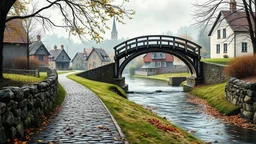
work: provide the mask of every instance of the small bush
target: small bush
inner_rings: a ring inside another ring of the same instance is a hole
[[[255,66],[256,59],[256,55],[252,55],[254,56],[246,56],[238,57],[231,61],[228,67],[225,68],[224,72],[229,76],[235,77],[238,78],[244,78],[254,76],[256,76],[256,64]]]
[[[223,55],[224,58],[229,58],[228,55]]]
[[[132,76],[135,74],[136,67],[134,66],[130,66],[129,69],[129,75]]]
[[[10,64],[9,63],[9,68],[14,69],[26,69],[28,68],[27,63],[27,58],[25,57],[17,57],[19,58],[14,58]],[[30,69],[38,69],[40,64],[39,60],[34,59],[30,59]]]

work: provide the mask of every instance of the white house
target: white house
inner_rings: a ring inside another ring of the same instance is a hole
[[[237,4],[235,0],[231,0],[230,3],[230,10],[228,11],[220,11],[220,12],[214,24],[211,29],[209,34],[211,42],[211,58],[222,58],[226,55],[230,58],[251,54],[253,54],[253,50],[252,43],[251,44],[248,28],[248,23],[246,17],[246,13],[241,11],[237,11],[236,6],[237,8]]]

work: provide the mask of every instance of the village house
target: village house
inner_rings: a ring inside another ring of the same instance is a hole
[[[56,45],[55,45],[53,50],[50,50],[49,53],[50,53],[49,60],[49,67],[52,68],[59,70],[68,70],[70,67],[70,60],[71,60],[70,58],[64,49],[64,45],[61,45],[61,47],[59,50]]]
[[[209,33],[209,34],[211,41],[211,58],[220,58],[227,57],[232,58],[245,55],[252,54],[253,54],[253,49],[252,44],[250,40],[248,28],[248,22],[246,18],[246,13],[243,11],[239,11],[237,8],[237,3],[235,0],[231,0],[230,3],[230,10],[226,11],[220,11],[220,12],[216,20]]]
[[[86,60],[87,60],[88,66],[89,71],[91,69],[92,69],[105,65],[110,63],[111,61],[108,54],[106,53],[104,49],[97,48],[93,48],[91,52],[88,56]]]
[[[87,60],[86,60],[90,53],[91,53],[92,49],[84,48],[84,52],[80,53],[76,53],[76,54],[72,60],[71,63],[72,61],[72,69],[75,70],[88,70],[88,65]]]
[[[171,72],[172,67],[173,69],[173,65],[174,57],[172,55],[160,52],[151,52],[153,53],[148,53],[143,57],[144,63],[145,63],[143,67],[141,67],[141,71],[136,71],[136,74],[140,75],[144,75],[148,76],[152,75],[168,73]]]
[[[28,44],[26,32],[22,24],[21,20],[15,19],[6,23],[6,27],[4,33],[4,37],[3,56],[3,68],[9,68],[12,66],[16,66],[12,64],[14,59],[24,57],[24,58],[27,57],[27,50]],[[14,68],[16,67],[11,67]]]
[[[30,44],[29,48],[30,52],[29,54],[30,56],[30,60],[38,60],[40,63],[40,67],[43,67],[48,66],[48,57],[50,54],[45,46],[42,42],[41,40],[41,36],[39,35],[37,35],[37,41],[36,41],[31,44]]]

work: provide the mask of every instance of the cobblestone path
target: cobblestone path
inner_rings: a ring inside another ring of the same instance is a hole
[[[79,143],[83,144],[90,143],[122,143],[120,134],[117,129],[114,122],[112,120],[110,115],[108,111],[95,94],[88,89],[81,85],[67,78],[66,77],[67,73],[63,75],[59,75],[59,81],[62,85],[66,91],[66,98],[59,113],[56,117],[51,118],[51,123],[47,126],[45,130],[41,131],[40,134],[36,135],[29,143],[39,143],[41,139],[45,143],[53,142],[58,143]]]

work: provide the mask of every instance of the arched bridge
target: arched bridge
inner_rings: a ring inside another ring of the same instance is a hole
[[[191,75],[192,75],[198,78],[202,76],[200,64],[200,58],[201,60],[200,52],[201,46],[193,42],[183,38],[173,36],[161,35],[150,35],[146,36],[142,36],[130,39],[121,43],[114,47],[115,55],[115,66],[114,77],[116,78],[120,78],[122,77],[122,73],[126,65],[133,59],[140,55],[151,52],[163,52],[171,54],[181,59],[188,67],[190,71]]]

